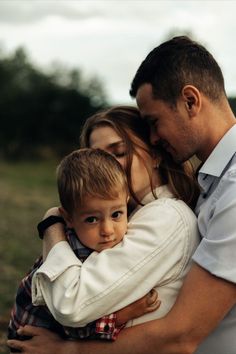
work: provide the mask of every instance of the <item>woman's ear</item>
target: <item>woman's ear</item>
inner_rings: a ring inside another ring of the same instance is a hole
[[[201,94],[199,90],[194,86],[192,85],[186,85],[182,90],[182,98],[184,102],[185,106],[189,116],[192,117],[196,116],[199,112],[200,111],[202,102],[201,101]]]
[[[65,221],[68,228],[73,228],[73,223],[72,218],[69,214],[63,207],[59,207],[59,210],[61,215]]]
[[[160,165],[162,158],[161,154],[154,150],[152,153],[153,167],[154,169],[158,169]]]

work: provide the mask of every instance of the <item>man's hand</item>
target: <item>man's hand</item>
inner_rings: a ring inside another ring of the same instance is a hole
[[[17,340],[8,340],[7,345],[11,348],[17,349],[26,354],[52,354],[56,353],[58,354],[62,354],[61,350],[62,344],[66,345],[66,341],[62,340],[58,335],[48,330],[42,328],[30,326],[26,326],[21,328],[16,332],[20,335],[31,336],[34,338],[27,340],[23,341]]]
[[[133,319],[141,316],[147,313],[152,312],[159,308],[161,303],[162,302],[158,299],[158,295],[154,288],[149,293],[133,303],[120,310],[116,313],[117,317],[116,322],[116,326],[120,326]]]

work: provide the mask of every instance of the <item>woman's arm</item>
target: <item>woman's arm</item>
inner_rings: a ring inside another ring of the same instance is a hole
[[[59,322],[69,326],[82,326],[104,315],[118,310],[142,297],[156,285],[163,286],[179,277],[189,260],[198,242],[198,236],[195,216],[183,203],[169,199],[160,199],[147,205],[139,210],[130,221],[128,233],[123,242],[112,249],[106,250],[99,253],[94,252],[82,265],[69,248],[63,242],[59,242],[49,253],[45,262],[36,274],[33,283],[35,304],[40,304],[40,300],[44,299],[53,315]]]

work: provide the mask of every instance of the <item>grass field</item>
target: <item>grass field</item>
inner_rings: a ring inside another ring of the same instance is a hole
[[[14,300],[14,296],[20,280],[41,252],[41,243],[37,233],[36,226],[46,210],[51,206],[58,205],[57,193],[55,179],[55,170],[57,161],[12,163],[0,161],[0,261],[0,353],[9,353],[4,344],[7,326],[9,319],[9,314]]]

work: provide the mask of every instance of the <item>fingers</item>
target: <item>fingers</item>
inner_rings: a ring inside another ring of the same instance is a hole
[[[161,303],[161,302],[158,298],[158,294],[156,290],[154,289],[152,289],[148,294],[146,299],[147,305],[147,312],[150,312],[154,311],[160,307]]]
[[[29,336],[31,337],[39,335],[43,333],[44,329],[39,327],[31,326],[27,325],[23,327],[20,327],[17,331],[18,334],[20,335]]]
[[[20,351],[18,352],[23,352],[23,342],[18,340],[7,340],[7,346],[10,347],[10,351],[12,347],[12,349],[17,349]],[[11,353],[13,353],[12,351]]]
[[[157,291],[154,289],[152,289],[147,295],[146,301],[148,306],[149,305],[150,305],[156,301],[158,297]]]

